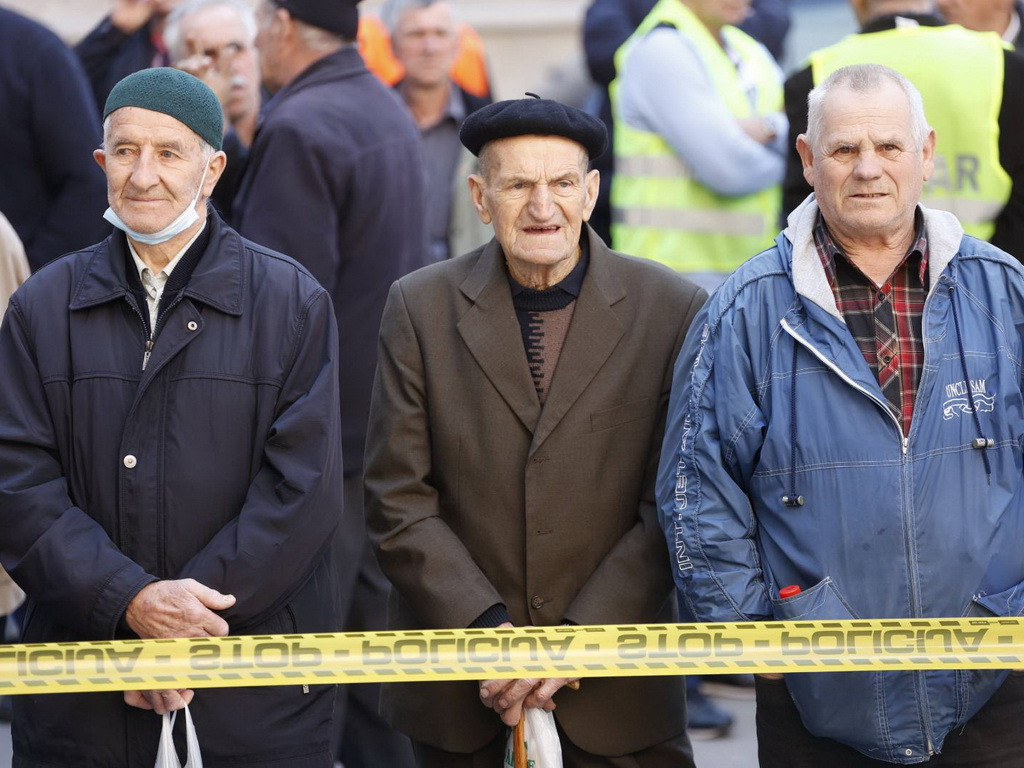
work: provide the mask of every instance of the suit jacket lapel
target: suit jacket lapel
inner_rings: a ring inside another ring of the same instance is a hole
[[[530,432],[535,430],[541,410],[523,345],[522,336],[512,303],[511,292],[504,266],[503,255],[497,241],[492,239],[482,252],[475,267],[460,288],[473,305],[459,321],[457,328],[472,355],[491,383]]]
[[[608,247],[587,227],[590,249],[590,260],[569,328],[545,404],[535,431],[530,451],[531,456],[559,424],[565,415],[582,394],[618,344],[624,333],[621,323],[611,307],[625,296],[625,292],[617,276],[614,262]]]

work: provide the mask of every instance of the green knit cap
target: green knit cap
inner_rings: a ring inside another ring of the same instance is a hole
[[[142,70],[128,76],[115,85],[107,98],[103,113],[103,120],[115,110],[125,107],[137,107],[166,114],[176,119],[188,127],[217,150],[222,149],[224,118],[220,102],[212,90],[195,76],[173,68],[161,67]]]

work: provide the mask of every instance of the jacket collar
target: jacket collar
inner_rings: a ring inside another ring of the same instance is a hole
[[[347,44],[339,50],[316,61],[301,72],[287,85],[279,91],[264,105],[260,117],[261,121],[265,119],[282,103],[286,101],[292,96],[311,87],[368,72],[355,44]]]
[[[242,291],[246,281],[246,264],[243,258],[244,244],[241,236],[225,225],[214,209],[210,206],[206,226],[210,228],[207,249],[201,254],[183,294],[228,314],[241,316],[243,307]],[[73,311],[120,299],[130,291],[130,284],[126,270],[128,261],[126,236],[116,229],[108,238],[96,246],[72,293],[69,309]]]
[[[460,287],[464,295],[475,303],[489,303],[492,291],[501,286],[508,293],[508,281],[507,272],[504,266],[504,254],[496,239],[492,239],[484,248],[475,266]],[[615,271],[608,247],[588,224],[584,230],[589,249],[590,261],[583,282],[592,281],[606,304],[611,305],[622,299],[626,293]]]
[[[792,274],[794,286],[798,294],[808,299],[838,319],[842,319],[813,241],[813,232],[818,211],[818,206],[812,193],[789,215],[786,228],[778,238],[780,250],[792,250]],[[935,285],[939,277],[958,253],[964,230],[955,216],[947,212],[919,206],[922,212],[929,245],[929,290]],[[783,244],[788,241],[788,249]]]
[[[586,232],[590,249],[590,259],[549,394],[542,411],[535,389],[523,346],[521,331],[514,310],[501,247],[494,238],[480,251],[475,265],[459,289],[473,305],[458,322],[459,333],[489,380],[534,437],[529,451],[533,454],[556,427],[606,361],[625,332],[613,306],[627,296],[619,276],[617,259],[588,225]]]

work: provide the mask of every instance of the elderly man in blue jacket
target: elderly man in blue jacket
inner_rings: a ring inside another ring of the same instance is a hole
[[[964,233],[954,216],[918,205],[923,183],[932,172],[935,135],[926,122],[919,93],[902,76],[884,67],[865,65],[841,69],[810,93],[808,132],[797,139],[805,174],[814,189],[771,248],[748,261],[714,294],[695,321],[677,364],[658,481],[658,501],[678,587],[700,621],[1020,615],[1024,608],[1024,483],[1021,448],[1024,414],[1020,362],[1024,354],[1024,270],[1015,258]],[[1024,716],[1024,678],[1005,671],[938,670],[761,676],[758,680],[758,740],[761,767],[874,766],[886,763],[1000,767],[1020,766],[1019,724]],[[779,589],[792,585],[800,591],[782,599]]]
[[[336,621],[330,541],[341,514],[341,465],[336,323],[328,293],[293,260],[244,240],[206,206],[224,166],[221,106],[210,88],[184,72],[165,68],[140,71],[115,86],[106,102],[104,144],[94,155],[106,174],[113,235],[94,247],[59,258],[34,275],[13,295],[0,335],[0,561],[30,596],[22,641],[31,642],[314,632],[331,629]],[[16,766],[153,766],[163,713],[191,702],[206,764],[329,768],[333,686],[295,686],[267,689],[182,690],[18,697],[14,704],[13,746]]]

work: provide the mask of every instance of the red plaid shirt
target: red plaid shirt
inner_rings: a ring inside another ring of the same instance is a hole
[[[820,213],[814,232],[814,242],[836,301],[837,306],[892,410],[900,421],[905,437],[909,433],[923,361],[922,315],[927,292],[928,245],[920,210],[915,215],[915,238],[903,259],[881,286],[877,286],[845,255],[832,238]]]

